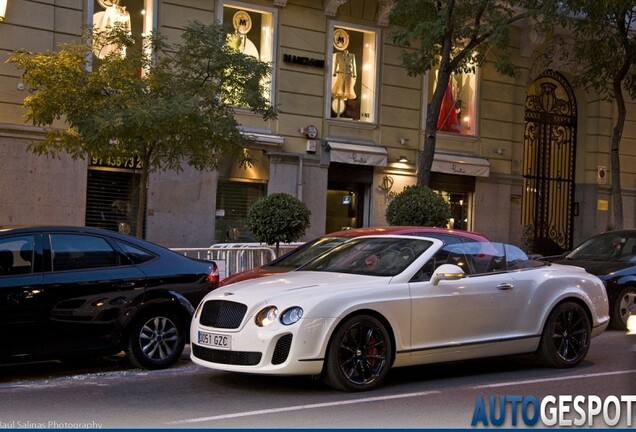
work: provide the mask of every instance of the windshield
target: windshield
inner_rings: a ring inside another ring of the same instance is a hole
[[[636,242],[634,237],[619,233],[614,234],[611,233],[599,236],[589,239],[566,256],[567,259],[580,260],[603,261],[628,262],[634,260],[636,253]]]
[[[343,243],[348,238],[344,237],[322,237],[315,241],[306,244],[285,255],[279,259],[267,264],[267,266],[274,267],[297,268],[313,259],[324,252]]]
[[[345,273],[378,276],[394,276],[405,270],[410,264],[433,244],[431,241],[415,239],[387,237],[381,238],[371,237],[355,238],[335,248],[307,264],[299,269],[305,271],[319,271]]]

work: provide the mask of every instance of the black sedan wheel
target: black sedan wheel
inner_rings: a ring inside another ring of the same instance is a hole
[[[343,323],[336,331],[332,337],[328,350],[324,374],[324,379],[327,384],[339,390],[352,391],[362,391],[369,390],[377,386],[385,377],[389,369],[392,349],[389,335],[383,324],[375,318],[366,315],[352,317]]]
[[[539,353],[544,363],[552,367],[564,368],[576,366],[584,359],[589,349],[591,337],[591,326],[589,318],[582,306],[573,302],[565,302],[558,305],[551,313],[544,328],[539,349]]]
[[[611,318],[611,326],[616,329],[625,330],[627,329],[627,321],[630,315],[636,314],[636,288],[632,287],[626,287],[618,295],[614,303]]]
[[[126,351],[131,362],[138,367],[152,369],[159,369],[168,367],[177,361],[182,354],[185,342],[185,328],[179,319],[171,313],[158,313],[146,315],[133,323]]]

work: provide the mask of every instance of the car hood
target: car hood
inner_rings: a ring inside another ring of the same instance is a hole
[[[269,303],[282,296],[287,300],[299,301],[310,297],[314,299],[324,296],[329,296],[358,288],[368,288],[372,285],[377,286],[385,285],[378,281],[384,280],[386,285],[392,277],[382,277],[326,272],[300,271],[294,271],[277,275],[235,283],[218,289],[208,294],[207,299],[219,299],[230,300],[247,304],[252,304],[264,302]]]
[[[280,267],[263,266],[241,272],[227,277],[221,280],[220,284],[221,287],[243,281],[248,280],[266,277],[282,273],[288,272],[292,270],[292,268]]]
[[[609,261],[576,260],[570,259],[563,259],[561,260],[554,261],[554,263],[581,267],[590,273],[597,276],[601,276],[620,271],[634,266],[632,263]]]

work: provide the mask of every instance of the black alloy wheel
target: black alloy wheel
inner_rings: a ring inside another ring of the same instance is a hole
[[[145,315],[133,323],[126,351],[131,362],[138,367],[152,369],[162,369],[170,366],[178,360],[183,351],[185,343],[185,327],[179,319],[170,312],[159,312]]]
[[[366,315],[350,317],[337,329],[332,337],[328,350],[324,374],[324,379],[327,384],[339,390],[350,391],[366,391],[378,386],[389,370],[392,350],[392,345],[390,337],[384,325],[374,317]]]
[[[544,363],[551,367],[563,368],[576,366],[584,359],[590,347],[591,335],[591,325],[589,317],[581,305],[574,302],[565,302],[556,306],[548,318],[542,334],[539,353]]]

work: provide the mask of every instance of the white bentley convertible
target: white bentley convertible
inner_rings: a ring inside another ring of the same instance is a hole
[[[602,332],[608,324],[608,301],[603,282],[579,268],[532,261],[519,249],[511,245],[472,242],[450,245],[431,238],[386,235],[355,238],[328,252],[293,272],[233,284],[209,293],[198,306],[191,325],[191,358],[195,363],[218,370],[253,373],[289,375],[321,375],[327,384],[342,390],[354,391],[374,388],[384,379],[390,367],[395,367],[521,353],[537,352],[542,361],[553,367],[573,367],[585,358],[592,338]]]

